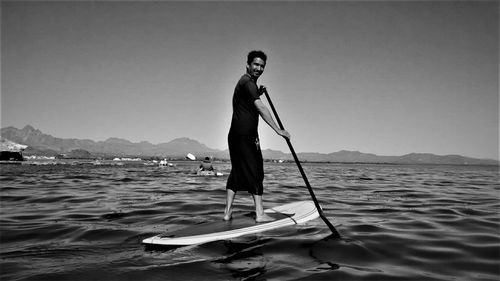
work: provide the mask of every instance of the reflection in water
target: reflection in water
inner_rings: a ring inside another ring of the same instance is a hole
[[[226,253],[227,257],[213,261],[222,265],[224,269],[228,270],[231,274],[231,276],[240,280],[248,280],[262,275],[266,272],[267,260],[262,252],[262,248],[269,239],[259,239],[258,237],[251,240],[242,242],[228,241],[224,241],[224,245],[227,249]]]
[[[232,277],[236,278],[239,280],[246,280],[257,277],[263,275],[266,271],[267,260],[263,254],[255,250],[251,250],[224,260],[224,264],[226,269],[230,272]]]

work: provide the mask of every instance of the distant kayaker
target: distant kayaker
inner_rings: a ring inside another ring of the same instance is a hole
[[[199,170],[204,171],[213,171],[214,169],[210,157],[205,157],[203,161],[200,163]]]
[[[261,51],[251,51],[247,57],[246,72],[240,79],[235,88],[232,101],[232,105],[233,111],[231,125],[228,136],[228,142],[232,169],[227,181],[226,189],[227,194],[226,199],[226,206],[224,216],[224,220],[230,220],[232,216],[234,198],[237,191],[248,191],[253,197],[255,206],[256,220],[258,222],[270,221],[274,219],[265,214],[262,201],[264,172],[262,155],[260,147],[258,132],[258,126],[259,116],[279,135],[290,139],[290,135],[286,130],[282,130],[277,126],[268,109],[261,100],[260,95],[264,92],[257,85],[257,80],[262,74],[266,65],[267,55]]]

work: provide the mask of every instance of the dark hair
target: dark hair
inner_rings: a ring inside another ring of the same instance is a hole
[[[263,51],[257,50],[252,50],[254,51],[249,52],[247,58],[247,64],[251,64],[255,58],[261,58],[265,63],[267,60],[267,56]]]

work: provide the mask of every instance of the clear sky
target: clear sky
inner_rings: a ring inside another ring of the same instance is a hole
[[[400,155],[415,152],[443,155],[456,154],[473,157],[498,159],[499,133],[499,5],[497,1],[380,1],[258,2],[212,1],[190,2],[150,1],[1,1],[1,126],[23,128],[27,123],[54,137],[90,139],[98,142],[114,136],[135,142],[146,141],[156,144],[167,142],[179,137],[190,137],[212,148],[227,149],[226,139],[231,117],[231,100],[235,84],[245,70],[246,54],[253,49],[261,49],[269,55],[266,70],[258,82],[266,85],[283,122],[292,135],[292,142],[296,151],[329,153],[341,150],[353,150],[380,155]],[[286,143],[261,121],[261,147],[289,152]]]

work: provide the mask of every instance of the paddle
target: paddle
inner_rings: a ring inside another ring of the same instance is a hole
[[[295,152],[290,140],[286,137],[285,139],[296,163],[304,181],[313,200],[317,210],[320,216],[325,223],[330,229],[333,235],[333,238],[340,238],[340,234],[335,228],[328,220],[324,214],[321,207],[318,202],[314,193],[309,183],[305,173]],[[267,99],[276,119],[281,130],[284,130],[284,127],[271,100],[266,88],[261,87]]]

